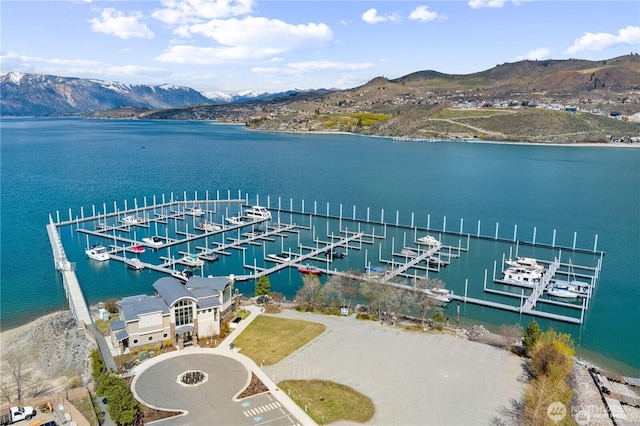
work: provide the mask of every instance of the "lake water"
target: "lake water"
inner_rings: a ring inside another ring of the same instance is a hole
[[[572,333],[583,355],[630,375],[640,376],[640,261],[640,149],[626,148],[488,144],[456,142],[428,143],[402,143],[383,138],[313,134],[279,134],[248,131],[242,126],[197,122],[130,121],[63,119],[3,119],[1,125],[1,325],[4,330],[66,306],[61,279],[55,270],[45,226],[50,214],[67,220],[69,208],[77,216],[82,206],[87,214],[105,203],[112,212],[114,200],[122,210],[126,199],[129,206],[169,193],[215,197],[216,192],[249,195],[251,200],[293,202],[299,210],[303,199],[309,212],[315,202],[323,212],[329,202],[334,215],[342,203],[346,217],[351,215],[354,205],[360,218],[368,208],[377,219],[383,210],[387,222],[409,223],[413,215],[416,224],[441,229],[446,221],[448,231],[464,224],[464,232],[475,234],[479,220],[484,235],[493,235],[497,222],[501,238],[511,238],[517,225],[518,239],[530,241],[535,227],[537,241],[550,243],[555,229],[557,245],[572,246],[575,233],[578,247],[593,248],[597,234],[597,249],[605,252],[601,278],[582,327],[538,319],[542,326]],[[68,226],[61,233],[69,258],[77,263],[77,274],[89,303],[127,295],[152,292],[150,286],[160,275],[151,272],[133,273],[116,261],[103,265],[88,262],[84,255],[85,237]],[[483,268],[492,272],[492,261],[511,249],[503,243],[471,243],[471,249],[439,276],[458,294],[463,292],[465,278],[481,294]],[[530,321],[515,314],[467,305],[462,314],[465,323],[480,322],[495,329],[499,324]],[[285,270],[272,278],[272,289],[292,296],[300,284],[299,273]],[[238,259],[225,258],[214,264],[209,274],[248,274]],[[550,256],[537,248],[528,253],[521,249],[521,255]],[[244,294],[252,294],[253,287],[237,285]],[[451,306],[445,314],[455,316]]]

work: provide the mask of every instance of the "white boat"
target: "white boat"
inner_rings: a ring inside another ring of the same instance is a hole
[[[160,247],[163,245],[163,241],[160,237],[156,236],[152,236],[154,237],[147,238],[143,238],[142,241],[147,245],[151,247],[156,248]]]
[[[443,244],[430,235],[425,235],[424,237],[418,238],[418,243],[423,244],[430,246],[440,246]]]
[[[579,294],[572,290],[569,285],[565,285],[553,284],[546,292],[548,295],[561,298],[565,298],[576,299]]]
[[[101,245],[95,245],[85,251],[85,252],[89,258],[94,260],[101,261],[106,261],[110,259],[109,255],[106,248]]]
[[[186,254],[181,258],[181,263],[188,265],[186,266],[195,267],[200,267],[204,265],[204,260],[200,259],[196,254]]]
[[[540,265],[535,258],[522,257],[518,257],[514,260],[509,259],[504,262],[511,267],[520,267],[529,268],[540,271],[544,270],[544,266]]]
[[[137,225],[143,223],[144,223],[144,219],[131,215],[129,215],[124,217],[121,221],[124,225],[128,226]]]
[[[430,256],[429,258],[424,261],[430,266],[440,267],[444,267],[448,265],[450,263],[438,257],[434,256]]]
[[[503,273],[502,281],[508,284],[529,287],[534,287],[539,284],[542,278],[542,271],[537,270],[527,267],[508,267]]]
[[[410,249],[406,248],[404,248],[400,253],[400,255],[407,257],[417,257],[418,255],[418,253]]]
[[[425,289],[424,292],[430,297],[436,300],[440,301],[444,303],[448,303],[452,301],[453,292],[444,288],[433,288],[431,289]]]
[[[223,228],[219,225],[212,222],[206,221],[201,223],[201,228],[208,232],[218,231],[222,229]]]
[[[234,216],[232,217],[228,217],[225,219],[229,224],[234,225],[240,225],[244,224],[244,222],[242,216]]]
[[[190,271],[186,270],[182,270],[180,271],[174,270],[171,274],[173,277],[183,282],[187,282],[194,274]]]
[[[281,252],[283,253],[273,254],[269,254],[268,257],[277,261],[286,262],[288,262],[292,260],[290,254],[286,252]]]
[[[264,219],[268,220],[272,218],[271,214],[267,208],[262,206],[256,205],[244,211],[246,217],[251,219],[255,219],[262,220]]]
[[[145,266],[144,265],[138,258],[125,258],[124,263],[130,268],[134,270],[143,270]]]
[[[193,207],[195,208],[191,208],[186,211],[186,214],[198,217],[204,215],[205,213],[203,209],[198,207]]]

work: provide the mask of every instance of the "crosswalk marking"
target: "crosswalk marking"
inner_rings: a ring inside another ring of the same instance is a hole
[[[271,403],[245,410],[243,412],[246,417],[250,417],[255,415],[258,414],[273,410],[281,407],[281,404],[278,402],[273,402],[275,403]]]

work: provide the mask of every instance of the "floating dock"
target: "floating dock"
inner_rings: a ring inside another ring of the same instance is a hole
[[[536,242],[536,228],[531,242],[518,240],[516,225],[512,238],[499,237],[497,223],[494,236],[480,234],[481,226],[478,220],[476,233],[464,232],[464,221],[460,221],[460,230],[447,229],[446,216],[441,229],[432,229],[428,214],[426,226],[417,226],[413,212],[409,223],[400,223],[398,211],[393,222],[386,222],[384,210],[374,220],[368,207],[363,218],[358,216],[354,205],[351,215],[345,215],[341,204],[337,215],[327,203],[324,210],[314,201],[312,209],[307,209],[303,199],[300,209],[294,208],[292,198],[287,207],[280,197],[275,204],[267,197],[265,206],[273,215],[273,219],[244,217],[243,223],[229,223],[226,219],[242,216],[243,210],[253,205],[260,205],[259,197],[251,204],[248,195],[232,197],[229,190],[224,198],[218,191],[213,199],[207,191],[204,199],[189,198],[185,191],[183,198],[162,195],[148,203],[146,196],[140,206],[135,198],[132,207],[125,202],[122,210],[115,201],[110,211],[105,202],[100,209],[93,206],[86,216],[83,208],[75,217],[69,208],[68,220],[61,220],[59,211],[47,226],[57,269],[64,271],[68,262],[59,240],[52,237],[59,227],[72,226],[79,232],[104,241],[109,250],[110,259],[123,262],[135,255],[128,248],[134,245],[143,246],[151,251],[166,250],[170,255],[157,257],[156,261],[140,263],[143,268],[175,276],[178,267],[188,267],[183,258],[189,255],[204,262],[214,262],[221,257],[241,252],[244,268],[250,274],[234,273],[237,280],[250,280],[286,269],[304,266],[304,262],[314,262],[322,272],[332,275],[346,275],[332,266],[335,259],[330,254],[336,249],[357,250],[380,243],[377,259],[369,259],[369,252],[365,249],[363,269],[371,271],[371,260],[383,266],[384,273],[377,276],[372,274],[352,275],[361,280],[377,279],[388,285],[404,286],[396,280],[426,278],[440,271],[442,266],[455,261],[469,249],[470,239],[492,240],[516,244],[516,250],[523,246],[541,247],[568,252],[595,254],[601,257],[595,267],[574,265],[587,273],[580,275],[590,279],[588,294],[581,305],[556,301],[544,297],[551,280],[563,273],[561,260],[541,261],[548,265],[548,275],[537,285],[518,293],[488,286],[485,269],[484,293],[517,298],[519,303],[514,305],[467,296],[468,279],[465,283],[464,295],[453,294],[451,300],[582,325],[594,286],[599,276],[603,252],[597,252],[597,234],[592,249],[576,247],[576,233],[572,247],[557,246],[555,229],[551,244]],[[263,258],[246,259],[248,247],[256,248],[278,240],[297,236],[298,243],[295,249],[289,249],[287,260],[275,259],[263,251]],[[417,239],[426,232],[448,237],[459,237],[457,245],[425,245]],[[387,230],[405,234],[402,243],[391,236],[391,256],[383,257],[382,243],[388,239]],[[580,310],[580,317],[558,314],[539,309],[545,305]],[[327,230],[323,233],[312,224],[323,220],[327,222]],[[156,241],[138,239],[137,231],[144,235],[155,234]],[[188,250],[174,251],[179,257],[171,256],[171,249],[186,243]],[[300,234],[311,237],[312,244],[302,245]],[[329,221],[338,225],[339,232],[329,232]],[[300,217],[303,224],[293,223],[293,217]]]

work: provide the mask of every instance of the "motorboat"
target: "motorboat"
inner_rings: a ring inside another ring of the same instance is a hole
[[[229,224],[234,225],[241,225],[245,223],[242,219],[243,219],[243,217],[239,215],[237,216],[228,217],[225,219]]]
[[[520,267],[529,268],[540,271],[544,270],[544,266],[540,265],[535,258],[522,257],[518,257],[514,260],[509,259],[504,262],[511,267]]]
[[[200,259],[196,254],[185,254],[181,259],[181,263],[188,265],[186,266],[195,267],[200,267],[204,265],[204,260]]]
[[[110,259],[109,255],[106,248],[101,245],[94,245],[85,251],[85,252],[89,258],[94,260],[101,261],[106,261]]]
[[[450,263],[438,257],[434,256],[430,256],[427,260],[426,258],[426,263],[430,266],[440,267],[444,267],[448,265]]]
[[[218,231],[222,229],[223,228],[219,225],[212,222],[206,221],[201,223],[201,228],[208,232]]]
[[[371,276],[376,277],[382,277],[387,271],[385,268],[377,266],[371,266],[366,268],[367,273]]]
[[[121,221],[124,225],[129,226],[137,225],[143,223],[144,223],[144,219],[131,215],[129,215],[124,217]]]
[[[140,245],[136,244],[132,244],[128,249],[130,251],[137,254],[140,254],[145,252],[145,248]]]
[[[312,265],[302,265],[298,267],[298,271],[303,274],[321,275],[324,271],[322,269]]]
[[[438,246],[442,245],[440,241],[439,241],[434,237],[430,235],[426,235],[426,236],[416,239],[419,244],[423,244],[429,246]]]
[[[149,238],[143,238],[142,241],[147,245],[151,247],[156,248],[161,247],[164,243],[162,239],[157,236],[153,236]]]
[[[205,213],[203,209],[198,207],[194,207],[187,210],[186,213],[187,214],[189,215],[198,217],[204,215]]]
[[[453,292],[444,288],[433,288],[431,289],[425,289],[424,292],[430,297],[434,299],[442,302],[447,303],[451,302],[453,296]]]
[[[541,282],[542,276],[542,271],[537,270],[527,267],[508,267],[503,273],[502,281],[508,284],[529,287],[535,287]]]
[[[192,276],[194,276],[193,272],[192,272],[188,270],[183,270],[177,271],[179,270],[173,270],[171,274],[173,277],[184,283],[188,281]]]
[[[273,254],[269,254],[268,257],[274,260],[282,262],[288,262],[292,260],[291,256],[290,254],[286,252],[282,252],[282,253]]]
[[[271,220],[272,216],[268,209],[262,206],[256,205],[244,211],[245,217],[256,220]]]
[[[333,249],[334,250],[330,250],[324,253],[326,255],[324,256],[330,257],[334,259],[342,259],[345,255],[346,257],[346,253]]]
[[[139,271],[144,269],[144,264],[137,258],[125,258],[124,263],[131,269]]]
[[[406,248],[404,248],[400,253],[400,255],[413,258],[418,256],[418,253],[410,249]]]

